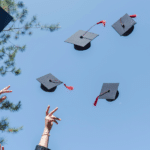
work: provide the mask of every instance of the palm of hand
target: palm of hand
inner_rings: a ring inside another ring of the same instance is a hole
[[[45,127],[48,128],[49,132],[51,129],[54,121],[57,125],[59,123],[55,120],[61,120],[61,119],[54,116],[53,117],[53,113],[58,109],[58,107],[53,110],[52,112],[48,113],[49,111],[50,106],[48,106],[46,112],[45,123]]]
[[[54,119],[52,118],[55,116],[51,115],[52,116],[47,115],[45,118],[45,122],[47,125],[47,126],[51,127],[53,124]]]

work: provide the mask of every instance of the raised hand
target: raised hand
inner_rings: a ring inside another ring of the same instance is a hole
[[[4,88],[4,89],[0,91],[0,95],[4,93],[8,93],[12,92],[12,90],[8,90],[9,87],[10,89],[10,84],[9,86]],[[0,103],[3,102],[6,98],[6,96],[2,96],[4,97],[0,98]],[[1,150],[1,149],[0,148],[0,150]]]
[[[58,110],[58,107],[57,107],[52,111],[49,113],[48,114],[50,107],[51,106],[48,106],[46,111],[45,124],[45,128],[46,128],[50,131],[52,127],[54,121],[57,125],[59,123],[55,120],[59,120],[60,122],[61,119],[54,116],[53,115],[54,112]]]

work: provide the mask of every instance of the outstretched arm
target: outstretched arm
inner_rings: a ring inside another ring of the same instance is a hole
[[[54,116],[53,115],[54,112],[57,111],[58,107],[53,110],[52,112],[48,113],[49,111],[50,106],[48,106],[46,112],[45,122],[45,126],[42,137],[41,138],[40,143],[37,145],[42,146],[48,148],[49,137],[50,135],[49,134],[51,129],[53,125],[53,121],[54,122],[57,124],[59,123],[55,120],[61,120],[61,119]]]

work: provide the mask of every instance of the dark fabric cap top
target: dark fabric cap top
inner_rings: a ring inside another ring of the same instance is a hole
[[[62,82],[59,80],[54,76],[50,73],[37,79],[41,84],[49,90],[63,83],[64,82]]]
[[[80,30],[78,31],[73,35],[65,41],[65,42],[77,45],[83,47],[87,45],[89,43],[95,38],[99,35],[97,34],[93,34],[95,33],[87,32],[84,36],[82,35],[87,31]],[[84,37],[82,39],[81,36],[82,36]]]
[[[1,6],[0,9],[0,32],[4,29],[13,18],[13,17],[8,14]]]
[[[111,90],[105,94],[104,94],[101,96],[99,96],[99,99],[111,99],[111,100],[115,99],[118,89],[119,83],[103,83],[102,90],[101,88],[101,93],[99,94],[104,93],[109,90]]]
[[[122,36],[123,35],[137,23],[127,14],[124,15],[124,16],[120,18],[117,22],[112,25],[112,26],[119,34],[120,35]]]

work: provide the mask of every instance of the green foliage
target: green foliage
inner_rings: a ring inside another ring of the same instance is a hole
[[[17,105],[13,105],[15,104],[8,102],[10,101],[5,101],[4,103],[4,101],[1,103],[2,107],[1,105],[0,109],[9,110],[12,112],[13,111],[17,111],[21,106],[21,101],[19,101]]]
[[[10,27],[8,29],[4,29],[0,34],[0,61],[7,57],[4,56],[7,56],[8,58],[5,62],[4,60],[4,64],[0,69],[0,75],[3,76],[7,74],[7,72],[11,72],[15,75],[20,75],[21,73],[21,69],[16,68],[15,65],[15,58],[18,51],[23,52],[26,50],[26,45],[22,46],[21,46],[14,44],[10,41],[11,37],[17,40],[21,38],[22,35],[27,35],[31,36],[32,34],[31,28],[38,28],[42,30],[46,30],[52,32],[60,28],[59,23],[58,24],[46,25],[42,25],[39,23],[37,23],[37,17],[35,16],[33,16],[30,22],[28,22],[24,23],[28,12],[27,7],[26,9],[23,2],[18,2],[17,4],[12,0],[0,0],[0,4],[2,7],[2,3],[7,9],[7,11],[12,17],[13,15],[13,19],[10,24],[9,22]],[[15,23],[18,22],[23,26],[21,27],[15,28]],[[9,44],[8,43],[12,45],[5,47],[3,46],[7,44]],[[12,33],[13,35],[13,36],[11,35]],[[21,11],[19,10],[22,9]]]
[[[6,1],[4,0],[0,0],[0,5],[7,13],[8,11],[8,5]]]
[[[6,131],[4,132],[12,133],[16,133],[23,129],[23,126],[22,126],[18,128],[13,128],[9,126],[8,118],[2,118],[2,120],[0,122],[0,129],[2,132]],[[8,110],[12,112],[18,111],[21,107],[21,101],[19,101],[17,105],[15,105],[12,103],[11,103],[7,100],[6,100],[1,103],[0,104],[0,110]],[[3,144],[4,144],[5,141],[4,138],[0,138],[0,143]]]

